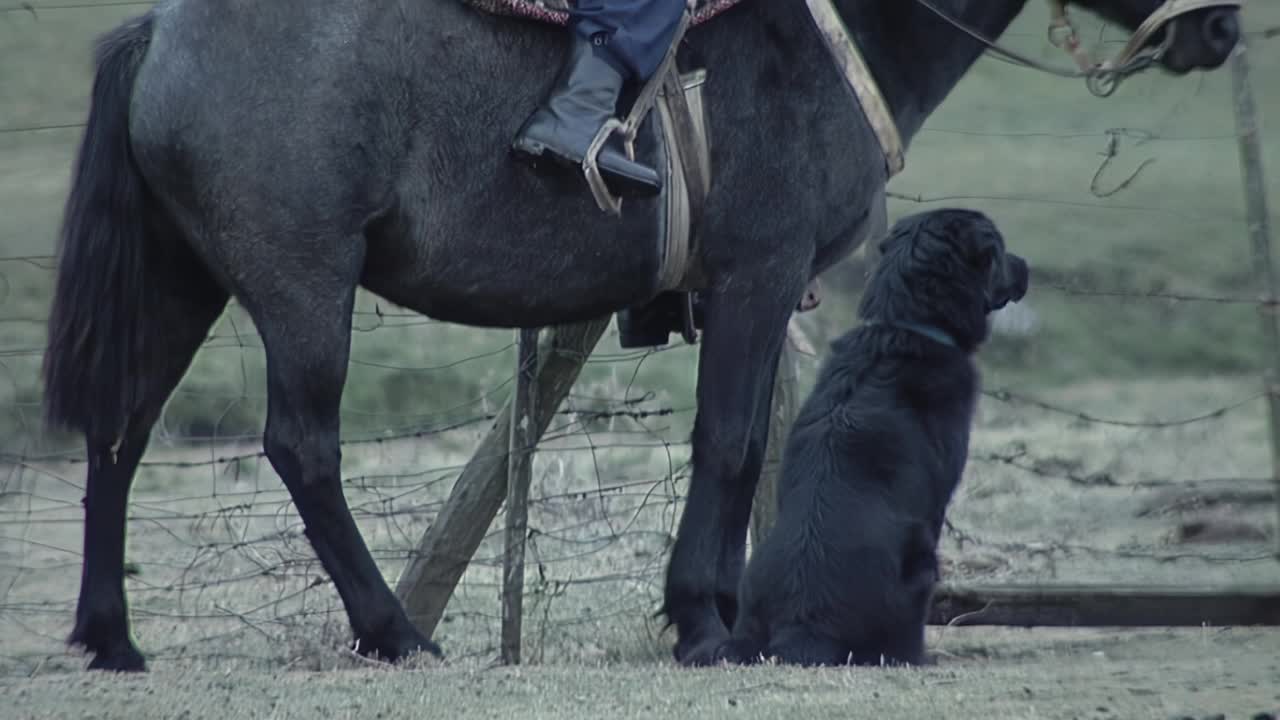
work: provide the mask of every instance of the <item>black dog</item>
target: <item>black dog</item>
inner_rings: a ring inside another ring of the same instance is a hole
[[[979,379],[971,356],[989,335],[988,314],[1025,295],[1030,275],[1025,260],[1005,252],[1003,238],[991,220],[977,211],[950,209],[912,215],[896,223],[879,246],[883,255],[866,289],[858,313],[865,323],[834,342],[814,389],[801,410],[784,450],[777,525],[754,552],[743,578],[733,636],[705,661],[755,662],[763,657],[799,665],[924,663],[924,628],[937,570],[936,549],[947,506],[964,470]]]

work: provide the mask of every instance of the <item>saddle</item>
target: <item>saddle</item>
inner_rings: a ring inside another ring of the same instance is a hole
[[[620,216],[623,202],[609,191],[595,163],[600,150],[612,134],[622,134],[629,152],[634,152],[634,143],[641,123],[656,109],[659,138],[665,160],[658,166],[664,177],[665,218],[658,239],[660,259],[655,298],[645,305],[617,313],[623,348],[666,344],[669,328],[677,328],[687,343],[695,344],[701,324],[696,292],[708,286],[698,260],[696,227],[700,221],[711,183],[710,128],[701,93],[708,76],[705,67],[681,73],[676,64],[677,51],[687,29],[705,23],[743,0],[687,0],[687,9],[666,56],[658,70],[637,95],[625,120],[612,120],[603,127],[588,150],[582,167],[597,205],[605,212]],[[879,134],[890,176],[901,170],[901,145],[885,104],[830,0],[807,0],[808,9],[821,29],[828,48]],[[567,26],[572,0],[461,0],[464,4],[485,13],[557,25]],[[820,304],[818,279],[814,277],[796,310],[804,313]]]
[[[711,182],[709,123],[701,96],[707,73],[704,67],[681,73],[675,60],[684,32],[738,4],[742,0],[690,0],[671,46],[657,72],[636,94],[626,118],[608,122],[588,149],[582,168],[594,199],[602,211],[615,215],[622,214],[622,200],[611,193],[595,164],[600,150],[613,133],[621,135],[632,154],[641,125],[652,113],[656,113],[658,141],[661,147],[658,169],[663,176],[662,208],[657,241],[660,256],[655,299],[643,306],[618,313],[623,348],[666,344],[668,332],[660,328],[677,328],[687,343],[694,344],[701,324],[696,316],[693,292],[707,285],[697,261],[696,236],[692,229],[699,223]],[[571,0],[461,0],[464,4],[489,14],[563,26],[568,23]]]

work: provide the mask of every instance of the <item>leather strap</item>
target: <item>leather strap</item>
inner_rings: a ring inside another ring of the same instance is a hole
[[[658,276],[658,291],[693,289],[705,281],[697,255],[695,228],[701,219],[710,185],[709,133],[702,101],[702,87],[707,77],[704,69],[680,76],[672,67],[669,80],[662,88],[655,107],[663,136],[667,139],[666,191],[667,195],[665,226],[663,230],[662,253]],[[687,332],[686,341],[693,343]]]
[[[898,128],[877,85],[847,28],[831,0],[806,0],[806,5],[822,36],[828,49],[857,98],[880,143],[884,158],[888,178],[892,178],[905,168],[904,148]]]

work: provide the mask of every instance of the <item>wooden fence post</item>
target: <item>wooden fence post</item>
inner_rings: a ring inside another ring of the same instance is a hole
[[[512,425],[513,402],[509,400],[457,480],[444,507],[424,533],[415,552],[399,578],[396,593],[411,620],[419,630],[430,637],[434,633],[450,597],[507,495],[508,458]],[[571,389],[587,359],[610,322],[610,315],[583,323],[555,327],[545,334],[537,349],[537,369],[533,383],[535,420],[528,443],[535,444],[546,430],[559,406]]]
[[[753,547],[758,547],[775,523],[777,514],[777,489],[783,449],[798,407],[797,390],[797,375],[793,352],[788,341],[784,343],[774,383],[772,407],[769,420],[769,429],[765,460],[752,504],[750,535]]]
[[[1261,299],[1260,316],[1262,333],[1265,340],[1264,383],[1269,406],[1272,470],[1277,510],[1275,534],[1276,556],[1280,560],[1280,328],[1278,324],[1277,285],[1272,260],[1270,218],[1261,149],[1261,116],[1256,104],[1252,88],[1246,38],[1241,37],[1232,57],[1232,70],[1235,112],[1248,227],[1255,274]]]
[[[535,386],[538,356],[537,347],[539,338],[537,329],[522,329],[517,332],[517,356],[516,379],[511,416],[506,503],[505,549],[502,594],[501,658],[503,663],[510,665],[520,664],[525,551],[528,522],[528,502],[531,479],[532,457],[537,445],[534,428],[537,415]]]

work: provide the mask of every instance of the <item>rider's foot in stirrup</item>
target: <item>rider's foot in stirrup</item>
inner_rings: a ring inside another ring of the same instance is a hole
[[[544,168],[546,161],[581,173],[581,166],[589,146],[606,121],[614,118],[617,101],[625,80],[623,74],[603,56],[608,36],[601,34],[589,41],[574,35],[570,53],[550,97],[522,126],[512,146],[513,155],[538,169]],[[598,167],[610,190],[621,197],[652,197],[662,190],[661,178],[654,168],[629,159],[621,149],[620,137],[615,134],[603,146],[598,157]]]

